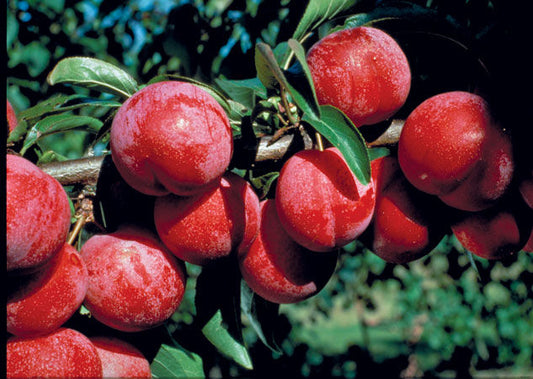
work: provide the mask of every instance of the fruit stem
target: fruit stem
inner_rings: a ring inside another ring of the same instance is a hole
[[[75,242],[78,235],[84,225],[86,221],[86,218],[84,214],[81,214],[77,220],[72,231],[69,236],[67,240],[67,243],[72,246],[73,246],[74,242]]]
[[[281,100],[286,114],[289,121],[292,125],[298,125],[298,120],[294,118],[290,110],[291,108],[289,103],[287,99],[287,93],[286,89],[282,86],[281,87]]]
[[[317,148],[320,152],[324,151],[324,146],[321,134],[317,132],[315,132],[315,136],[316,140]]]

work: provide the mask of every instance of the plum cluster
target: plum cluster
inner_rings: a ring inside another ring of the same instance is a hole
[[[147,377],[151,377],[149,362],[136,347],[124,341],[109,337],[88,337],[78,331],[64,326],[84,302],[90,301],[89,290],[93,291],[95,277],[91,262],[67,242],[71,221],[70,203],[67,194],[59,182],[28,160],[15,155],[6,155],[6,261],[10,284],[6,307],[6,315],[8,338],[6,348],[7,377]],[[159,251],[146,258],[152,261],[163,255],[163,251]],[[177,277],[183,282],[182,272],[177,271]],[[156,272],[157,278],[161,277],[161,272]]]
[[[224,109],[208,92],[198,86],[180,81],[163,81],[147,85],[127,99],[114,116],[109,138],[114,166],[130,188],[153,199],[153,228],[124,222],[114,232],[92,235],[78,251],[67,243],[71,222],[70,200],[60,183],[23,157],[7,155],[7,269],[14,284],[7,303],[7,331],[12,334],[7,343],[7,372],[9,377],[54,376],[116,377],[151,376],[148,362],[135,347],[110,337],[88,337],[63,325],[82,304],[102,324],[123,332],[137,332],[160,326],[180,307],[186,288],[187,274],[185,263],[209,267],[231,259],[239,268],[243,279],[256,294],[273,303],[296,303],[317,294],[334,274],[340,248],[360,238],[372,251],[387,262],[407,263],[430,253],[447,233],[453,232],[461,244],[474,254],[487,259],[501,259],[522,249],[532,251],[533,175],[518,175],[511,139],[493,116],[489,104],[479,94],[457,91],[437,94],[418,105],[406,119],[395,150],[371,162],[371,181],[361,184],[336,146],[298,151],[283,163],[272,195],[261,200],[249,182],[229,169],[234,149],[232,128]],[[404,106],[410,90],[411,73],[407,57],[394,39],[385,32],[368,26],[334,32],[316,43],[306,56],[319,103],[337,106],[357,127],[384,122]]]
[[[369,229],[371,250],[386,261],[397,263],[405,263],[421,257],[433,250],[445,234],[451,231],[465,248],[477,256],[488,259],[504,258],[521,250],[531,251],[533,245],[531,200],[533,196],[531,185],[533,174],[530,163],[523,165],[525,169],[517,170],[512,140],[495,117],[488,102],[479,94],[459,90],[436,94],[425,100],[410,112],[404,124],[396,147],[389,156],[374,161],[372,166],[376,197],[373,221]],[[408,61],[399,45],[386,33],[373,27],[358,27],[332,33],[316,43],[309,51],[307,59],[320,103],[334,105],[344,112],[357,127],[381,122],[393,115],[405,104],[410,88],[410,73]]]

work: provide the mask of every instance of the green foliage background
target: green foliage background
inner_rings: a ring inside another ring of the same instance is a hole
[[[166,328],[127,337],[153,360],[153,370],[162,376],[174,370],[164,366],[181,352],[174,349],[160,350],[159,340],[178,343],[191,351],[204,351],[203,362],[190,360],[191,367],[179,367],[180,372],[197,372],[196,364],[202,365],[210,377],[252,376],[269,378],[282,373],[288,377],[333,377],[448,376],[530,376],[533,368],[533,255],[522,252],[506,260],[491,262],[474,258],[473,263],[454,238],[449,235],[429,257],[406,265],[387,264],[357,242],[345,248],[334,277],[319,295],[300,304],[282,306],[273,326],[263,320],[268,346],[260,340],[249,320],[243,317],[245,344],[248,348],[254,369],[249,371],[211,347],[193,342],[195,336],[191,329],[197,311],[193,291],[188,291],[183,305]],[[213,85],[216,78],[243,79],[255,77],[254,46],[258,40],[273,46],[291,37],[306,7],[306,2],[284,0],[138,1],[66,0],[25,1],[7,0],[7,96],[18,113],[58,91],[47,84],[46,77],[60,59],[69,56],[88,56],[101,59],[123,68],[142,84],[159,74],[168,73],[183,75]],[[454,23],[470,28],[472,34],[513,33],[513,29],[490,28],[493,24],[510,15],[495,13],[495,1],[438,1],[414,2],[454,19]],[[38,143],[42,150],[52,149],[64,158],[80,158],[93,137],[84,132],[72,132],[49,136]],[[377,7],[394,6],[401,10],[405,2],[359,1],[353,8],[354,12],[370,12]],[[190,288],[195,288],[200,269],[188,264]],[[106,97],[93,91],[63,87],[64,92]],[[420,87],[436,91],[451,83],[431,82]],[[111,332],[91,320],[88,326],[98,332]],[[326,25],[308,39],[310,43],[331,26]],[[486,49],[488,62],[501,52]],[[103,117],[97,110],[83,111],[94,117]],[[73,323],[87,323],[82,314]],[[491,66],[498,70],[499,60]]]

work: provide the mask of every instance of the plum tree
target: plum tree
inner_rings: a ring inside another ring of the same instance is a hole
[[[478,211],[490,207],[506,192],[513,178],[514,164],[511,140],[500,128],[491,115],[488,103],[481,96],[461,91],[453,91],[436,95],[426,100],[413,110],[407,119],[401,133],[398,144],[398,157],[401,168],[408,180],[419,190],[439,196],[442,201],[451,206],[465,211]]]
[[[377,159],[372,167],[375,168],[372,175],[376,184],[376,205],[371,227],[373,236],[372,251],[386,261],[393,263],[406,263],[418,259],[432,251],[444,236],[448,229],[443,205],[437,198],[419,191],[410,184],[401,171],[396,158],[391,155]],[[438,213],[439,217],[435,217]]]
[[[9,296],[7,300],[7,332],[19,336],[35,336],[49,333],[57,329],[67,321],[82,304],[88,287],[88,272],[84,262],[74,247],[64,244],[62,249],[52,259],[46,266],[26,280],[20,288]]]
[[[124,48],[153,40],[136,60],[132,50],[119,49],[131,74],[106,61],[88,57],[68,57],[55,63],[45,86],[13,76],[8,94],[20,106],[31,105],[19,115],[19,127],[8,101],[7,137],[8,159],[8,275],[7,333],[17,335],[8,342],[9,372],[15,376],[162,377],[247,376],[272,376],[280,366],[285,374],[354,376],[370,369],[377,377],[405,364],[401,376],[438,375],[459,357],[457,374],[476,374],[497,356],[497,368],[506,373],[505,361],[529,363],[524,341],[513,341],[507,315],[521,331],[528,324],[527,307],[513,303],[531,298],[527,281],[531,255],[514,256],[520,250],[532,250],[533,210],[515,200],[521,195],[531,208],[532,187],[523,97],[507,90],[521,59],[514,59],[522,46],[503,52],[483,38],[502,32],[503,21],[512,17],[497,17],[502,23],[482,23],[467,16],[449,17],[444,2],[374,2],[311,1],[292,10],[283,0],[272,13],[280,16],[265,29],[249,27],[250,13],[264,14],[268,1],[241,2],[182,2],[160,16],[174,28],[138,39],[153,6],[133,12],[135,41],[121,41]],[[15,1],[8,18],[11,45],[20,50],[25,43],[11,43],[17,31],[47,31],[30,24],[39,15],[55,11],[49,7]],[[65,202],[48,193],[38,170],[16,180],[12,162],[23,157],[58,179],[68,195]],[[93,346],[84,350],[62,340],[46,347],[67,326],[89,336]],[[261,36],[262,41],[244,55],[254,60],[255,70],[251,78],[237,52]],[[25,99],[35,88],[42,95],[66,84],[69,93],[56,94],[33,105]],[[491,332],[496,315],[498,336],[471,335],[471,323]],[[27,62],[15,53],[9,63],[17,77]],[[98,6],[66,14],[68,19],[105,10]],[[194,31],[185,45],[171,42],[185,30]],[[463,254],[432,257],[407,265],[432,251]],[[297,27],[289,40],[278,42],[291,24]],[[95,36],[87,22],[75,35]],[[471,282],[490,278],[499,283],[484,287]],[[499,5],[476,13],[499,16]],[[76,38],[95,52],[94,38]],[[477,269],[479,259],[505,259],[501,264],[484,263]],[[15,357],[12,346],[36,342],[32,348],[21,348]],[[384,334],[386,350],[371,343]],[[481,9],[468,2],[467,14]],[[56,21],[52,34],[64,35]],[[37,44],[25,53],[45,51]],[[302,11],[297,24],[289,17]],[[126,4],[113,12],[132,10]],[[349,16],[351,7],[364,11]],[[118,47],[106,33],[109,45]],[[211,50],[214,40],[223,44]],[[305,301],[297,306],[280,306]]]
[[[65,191],[62,186],[56,179],[45,173],[34,164],[25,158],[9,154],[6,158],[6,259],[7,271],[13,273],[28,273],[39,269],[59,252],[65,242],[69,232],[71,215],[69,200]]]
[[[124,225],[114,233],[94,235],[84,244],[80,252],[87,266],[89,277],[89,285],[84,304],[94,317],[104,324],[118,330],[131,332],[149,329],[159,325],[172,316],[180,304],[185,290],[186,277],[184,264],[172,255],[161,242],[154,233],[136,226]]]
[[[96,348],[102,364],[103,378],[150,378],[152,377],[149,363],[145,356],[133,345],[117,338],[104,336],[99,336],[95,337],[90,337],[90,340]]]
[[[6,346],[6,377],[13,378],[47,377],[54,378],[66,377],[91,378],[102,378],[102,364],[95,346],[85,335],[73,329],[67,328],[61,328],[51,333],[42,336],[30,337],[21,337],[13,336],[8,338]]]
[[[362,185],[348,167],[342,155],[337,148],[328,148],[323,151],[315,150],[303,150],[292,156],[282,167],[276,188],[275,202],[280,221],[288,235],[298,243],[307,248],[314,251],[329,251],[345,245],[354,240],[368,227],[374,211],[375,201],[374,185],[371,181],[368,185]]]
[[[113,161],[126,182],[140,192],[150,195],[163,195],[171,193],[184,196],[194,194],[215,186],[229,165],[233,150],[232,132],[225,112],[212,96],[199,87],[189,83],[174,81],[168,81],[150,84],[134,94],[121,106],[113,120],[110,139]]]
[[[332,276],[336,266],[338,252],[316,253],[303,247],[290,238],[283,228],[278,217],[275,204],[271,198],[261,202],[261,213],[259,234],[248,250],[239,254],[239,265],[243,278],[253,291],[265,299],[275,303],[293,303],[302,301],[318,293]]]
[[[182,260],[195,264],[204,265],[231,254],[232,252],[245,250],[249,247],[257,235],[259,226],[259,199],[249,183],[235,174],[229,172],[220,179],[219,185],[215,190],[190,197],[180,197],[173,195],[169,195],[157,198],[154,207],[154,219],[159,236],[168,249]]]
[[[364,26],[341,30],[328,35],[320,40],[307,52],[307,63],[311,72],[319,103],[333,105],[345,113],[357,127],[376,123],[386,120],[394,114],[404,105],[410,90],[411,76],[409,64],[405,55],[398,43],[389,35],[380,29]]]

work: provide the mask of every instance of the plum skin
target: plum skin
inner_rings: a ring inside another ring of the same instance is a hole
[[[256,294],[271,302],[281,304],[300,302],[315,295],[323,288],[334,272],[338,256],[337,252],[317,253],[304,248],[289,237],[280,224],[275,205],[271,198],[260,202],[261,212],[261,217],[259,233],[249,249],[239,254],[239,268],[246,283]]]
[[[9,132],[13,131],[16,127],[18,123],[18,120],[15,112],[14,109],[9,101],[10,100],[6,100],[6,113],[8,126],[8,130]]]
[[[533,226],[533,212],[520,197],[506,198],[493,207],[477,212],[462,212],[457,215],[451,226],[451,230],[463,247],[478,257],[491,260],[506,258],[516,253],[525,247],[530,237]]]
[[[98,321],[110,327],[121,331],[130,332],[146,330],[158,326],[171,317],[180,304],[184,294],[186,282],[185,265],[172,255],[161,242],[154,233],[136,226],[124,225],[112,234],[91,236],[83,246],[80,253],[87,266],[89,275],[89,285],[85,299],[84,305]]]
[[[373,161],[373,178],[376,184],[376,206],[371,227],[373,235],[372,251],[387,262],[399,264],[404,264],[420,258],[430,253],[440,241],[447,230],[447,223],[442,216],[444,212],[442,204],[437,198],[423,193],[411,186],[401,171],[396,158],[392,156],[386,156]],[[439,217],[434,217],[438,213]]]
[[[310,48],[306,58],[313,80],[319,104],[330,104],[344,112],[356,127],[374,124],[386,120],[398,111],[404,104],[410,91],[411,75],[408,61],[402,49],[391,36],[379,29],[371,27],[356,27],[335,32],[326,36]]]
[[[96,337],[90,337],[90,340],[96,348],[102,364],[103,377],[108,378],[151,378],[150,364],[144,355],[134,346],[117,338],[105,336],[98,336]]]
[[[147,195],[159,196],[171,193],[182,196],[189,196],[213,187],[229,165],[233,151],[233,142],[232,133],[228,118],[223,109],[212,96],[202,89],[190,83],[174,81],[166,81],[148,85],[128,98],[119,109],[112,123],[110,142],[113,160],[118,170],[126,182],[138,191]]]
[[[184,261],[199,265],[205,265],[228,256],[235,251],[239,251],[247,249],[256,237],[259,227],[259,200],[253,189],[249,183],[237,175],[230,172],[222,177],[218,187],[213,191],[190,197],[180,197],[173,195],[169,195],[157,198],[154,207],[154,220],[157,231],[162,241],[172,253]]]
[[[346,162],[337,148],[328,148],[323,151],[315,150],[301,150],[286,161],[281,170],[276,189],[275,202],[280,221],[288,235],[301,245],[312,251],[323,252],[332,250],[350,243],[363,233],[370,223],[374,211],[375,201],[375,193],[372,181],[367,185],[362,185],[348,167]]]
[[[8,297],[7,306],[7,331],[17,336],[35,336],[49,333],[57,329],[67,321],[82,304],[88,287],[88,273],[85,263],[74,247],[65,244],[60,251],[47,266],[33,276],[19,289]]]
[[[398,146],[398,159],[402,170],[410,183],[421,191],[438,196],[443,202],[452,207],[467,211],[479,211],[490,207],[505,194],[512,180],[514,169],[514,161],[511,142],[492,118],[488,103],[480,96],[462,91],[453,91],[439,94],[427,99],[414,109],[407,118],[400,136]]]
[[[6,359],[6,378],[51,377],[72,377],[99,378],[103,377],[101,361],[95,347],[87,337],[78,331],[68,328],[60,328],[53,332],[42,336],[30,337],[21,337],[13,336],[8,338],[6,348],[7,352]]]
[[[6,239],[7,271],[13,273],[28,273],[37,271],[59,252],[66,240],[70,229],[71,214],[70,205],[67,194],[59,182],[27,159],[13,155],[7,155],[6,162]]]

